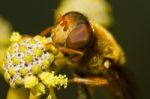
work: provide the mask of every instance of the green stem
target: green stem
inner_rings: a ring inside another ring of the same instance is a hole
[[[50,88],[49,91],[49,97],[48,95],[47,99],[57,99],[56,95],[53,88]]]
[[[7,98],[5,99],[29,99],[29,96],[30,94],[28,90],[23,88],[10,88],[7,94]]]
[[[30,91],[30,95],[29,99],[41,99],[41,96],[36,96],[32,95],[32,93]]]

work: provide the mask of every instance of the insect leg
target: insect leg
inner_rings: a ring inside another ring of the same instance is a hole
[[[94,91],[93,87],[82,84],[79,84],[78,87],[78,98],[76,99],[93,99],[93,95]]]
[[[49,27],[45,29],[39,33],[41,36],[45,36],[49,34],[50,32],[51,34],[52,27]]]
[[[71,57],[70,61],[77,63],[79,63],[82,58],[84,55],[84,53],[80,51],[71,49],[69,48],[64,47],[60,47],[59,50],[64,53],[67,54],[71,55]]]

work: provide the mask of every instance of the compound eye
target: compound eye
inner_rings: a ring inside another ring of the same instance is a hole
[[[67,38],[66,42],[66,46],[72,49],[76,49],[76,50],[84,48],[87,46],[88,46],[89,42],[93,39],[92,38],[93,33],[91,28],[90,25],[85,24],[81,24],[79,25],[74,29],[71,31]]]

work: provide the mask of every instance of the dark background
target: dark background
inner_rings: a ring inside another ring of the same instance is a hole
[[[127,65],[131,72],[132,71],[137,81],[137,89],[138,91],[136,99],[150,99],[150,57],[149,59],[150,55],[149,53],[150,49],[150,38],[149,40],[150,32],[150,24],[149,26],[150,20],[150,0],[109,0],[109,1],[112,6],[113,10],[113,14],[115,18],[115,22],[113,27],[111,30],[116,38],[122,46],[126,53],[127,58],[128,62]],[[0,15],[4,17],[9,21],[10,21],[13,26],[14,30],[20,31],[22,33],[37,33],[39,32],[46,27],[53,24],[53,19],[54,21],[53,15],[55,8],[58,6],[59,0],[5,0],[0,0]],[[59,99],[74,99],[73,97],[77,94],[72,92],[73,89],[70,85],[68,89],[72,91],[64,90],[63,89],[64,93],[60,93],[61,98]],[[0,87],[0,99],[5,99],[5,97],[8,86],[3,80],[1,76]]]

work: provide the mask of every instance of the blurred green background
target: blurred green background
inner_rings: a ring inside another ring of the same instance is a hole
[[[137,89],[138,91],[136,95],[136,99],[150,99],[150,93],[149,95],[150,85],[150,53],[149,55],[150,47],[150,24],[149,26],[150,20],[150,0],[108,0],[111,5],[113,9],[113,13],[115,20],[114,26],[113,26],[111,30],[116,38],[122,46],[126,53],[127,58],[128,62],[127,65],[128,67],[133,73],[137,82]],[[22,33],[25,33],[34,34],[38,33],[43,29],[51,25],[53,25],[54,19],[53,14],[55,10],[59,3],[59,0],[6,0],[0,0],[0,16],[2,16],[8,20],[13,25],[13,29]],[[72,97],[74,97],[78,94],[74,91],[74,87],[69,86],[67,90],[65,89],[61,91],[59,95],[60,99],[76,99]],[[0,77],[0,99],[5,99],[5,97],[8,86],[4,81],[2,77]],[[103,91],[98,92],[99,93]]]

